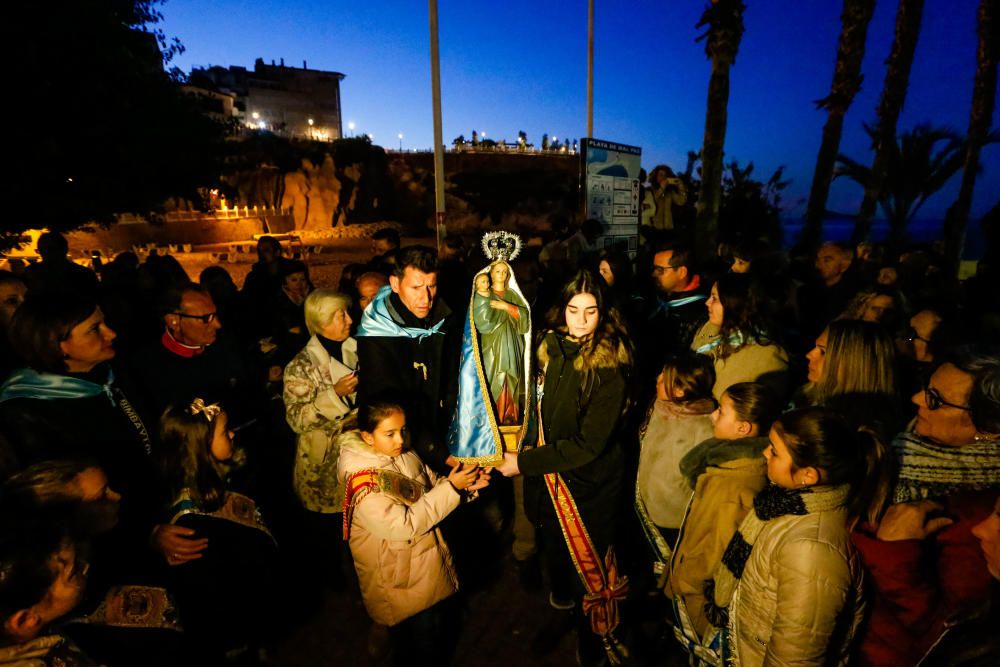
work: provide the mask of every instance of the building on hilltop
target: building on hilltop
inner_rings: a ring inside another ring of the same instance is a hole
[[[340,92],[340,81],[345,77],[342,73],[308,69],[304,60],[302,68],[286,66],[282,58],[277,66],[272,59],[270,66],[258,57],[252,71],[242,66],[193,68],[186,87],[189,92],[211,98],[219,103],[218,113],[231,115],[248,128],[270,131],[288,137],[328,141],[343,137]],[[229,96],[233,101],[231,108],[220,96]]]

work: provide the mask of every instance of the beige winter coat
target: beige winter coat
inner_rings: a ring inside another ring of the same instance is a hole
[[[751,342],[744,345],[724,358],[719,357],[715,350],[706,353],[713,357],[716,374],[716,381],[713,387],[713,394],[718,401],[729,386],[743,382],[759,382],[772,388],[782,398],[787,390],[787,377],[789,358],[787,352],[776,344],[763,345]],[[706,322],[695,335],[690,348],[695,351],[703,346],[711,343],[719,337],[719,328],[710,322]]]
[[[444,477],[439,477],[411,450],[397,457],[381,455],[363,441],[357,431],[347,431],[339,436],[340,456],[337,477],[343,485],[357,470],[385,468],[396,471],[419,483],[425,491],[413,504],[383,492],[371,492],[355,504],[349,541],[365,606],[372,620],[383,625],[393,626],[448,597],[458,590],[458,582],[450,552],[437,525],[460,504],[461,496]]]
[[[358,365],[357,344],[354,338],[347,338],[342,345],[343,363],[331,357],[315,334],[285,368],[283,398],[286,410],[286,420],[297,436],[297,447],[293,475],[293,487],[303,506],[312,512],[331,513],[341,512],[344,500],[344,489],[336,474],[339,453],[334,441],[343,428],[344,420],[352,413],[355,394],[340,397],[333,387],[338,381],[352,372]]]
[[[802,516],[788,515],[769,520],[754,545],[730,606],[730,640],[736,664],[745,667],[765,665],[824,665],[847,664],[849,646],[863,615],[861,566],[848,537],[846,509],[817,512]]]
[[[679,597],[685,606],[697,636],[702,636],[708,625],[704,609],[704,585],[721,561],[724,551],[743,519],[752,508],[753,498],[767,483],[765,459],[761,456],[751,458],[742,458],[709,467],[698,478],[671,561],[670,574],[665,592],[670,597]]]

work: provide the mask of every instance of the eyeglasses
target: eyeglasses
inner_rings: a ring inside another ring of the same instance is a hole
[[[909,328],[904,339],[907,342],[911,343],[915,340],[919,340],[929,344],[932,342],[928,339],[918,335],[915,329]]]
[[[926,406],[929,410],[933,411],[945,406],[965,411],[970,411],[970,406],[963,406],[948,402],[943,399],[937,389],[928,386],[923,389]]]
[[[216,321],[219,313],[215,312],[202,315],[196,315],[177,312],[172,313],[180,318],[195,319],[200,321],[204,324],[208,324]]]
[[[670,266],[671,265],[663,266],[654,264],[653,267],[652,273],[657,276],[661,275],[669,270],[676,270],[676,267]]]

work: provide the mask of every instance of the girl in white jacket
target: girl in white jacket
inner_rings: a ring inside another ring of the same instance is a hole
[[[366,610],[376,623],[390,627],[396,657],[404,655],[414,664],[430,664],[442,655],[441,610],[437,604],[457,591],[458,586],[451,555],[437,525],[459,505],[465,495],[487,486],[490,475],[477,467],[456,466],[447,477],[439,477],[407,446],[405,410],[397,402],[374,399],[359,409],[358,429],[341,433],[338,478],[345,485],[344,538],[349,541]]]

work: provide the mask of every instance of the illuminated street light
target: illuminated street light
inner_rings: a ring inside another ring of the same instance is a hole
[[[374,135],[370,133],[367,135],[370,141],[373,141],[374,139]]]
[[[400,140],[399,149],[401,153],[403,149],[402,144],[403,135],[404,134],[400,133],[398,135],[399,142]]]
[[[314,124],[314,119],[310,118],[307,121],[309,126],[313,126]]]
[[[348,126],[349,131],[350,131],[352,136],[353,136],[353,132],[355,129],[355,124],[353,121],[349,121]]]
[[[258,112],[254,111],[253,113],[252,111],[252,118],[255,120],[259,119],[259,117],[260,117]]]
[[[259,129],[263,130],[267,127],[265,121],[261,120],[257,124]]]

